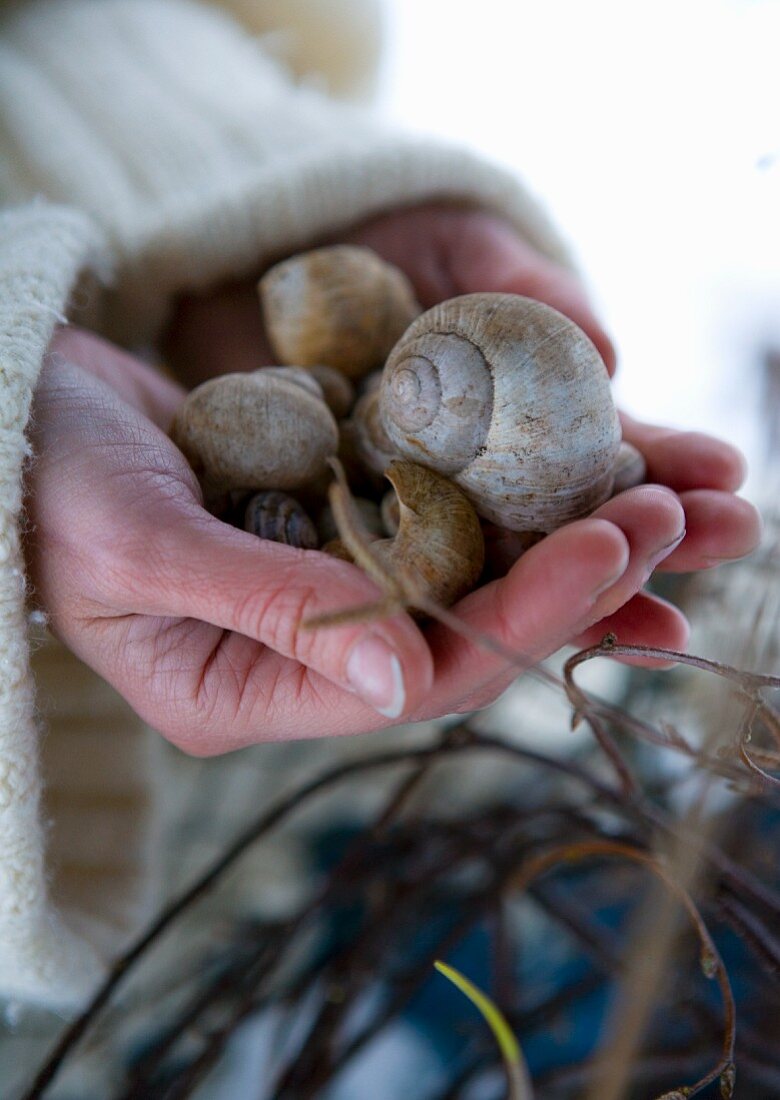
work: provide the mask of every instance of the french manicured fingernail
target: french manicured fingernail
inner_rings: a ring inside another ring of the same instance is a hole
[[[384,640],[376,635],[370,635],[360,641],[352,651],[347,661],[346,672],[349,683],[361,699],[385,717],[396,718],[402,714],[406,700],[406,694],[402,669],[397,655]]]
[[[682,532],[675,539],[654,551],[648,558],[646,564],[647,576],[649,577],[658,564],[665,560],[682,541],[687,533],[684,528]]]

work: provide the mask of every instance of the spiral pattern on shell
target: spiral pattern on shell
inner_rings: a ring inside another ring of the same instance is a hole
[[[620,440],[620,428],[603,362],[590,340],[573,322],[547,305],[515,295],[476,294],[448,300],[419,317],[395,346],[386,364],[380,394],[380,413],[386,433],[400,454],[449,476],[470,498],[480,514],[493,522],[516,531],[549,531],[594,509],[610,496],[614,463]]]

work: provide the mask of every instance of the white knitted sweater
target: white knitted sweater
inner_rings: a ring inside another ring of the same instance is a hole
[[[153,903],[154,740],[110,689],[42,632],[32,661],[20,538],[23,465],[33,460],[25,433],[38,370],[57,320],[76,319],[129,346],[154,341],[175,293],[255,270],[266,258],[292,251],[378,211],[435,197],[461,199],[488,207],[513,221],[526,238],[551,257],[564,258],[563,247],[538,207],[515,178],[461,150],[385,132],[366,111],[335,97],[368,89],[379,42],[376,3],[362,0],[231,0],[222,10],[190,0],[37,0],[6,6],[0,30],[0,565],[0,994],[62,1008],[78,1004]],[[295,84],[289,70],[314,78]]]

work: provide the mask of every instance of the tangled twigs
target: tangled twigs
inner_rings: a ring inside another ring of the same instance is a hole
[[[686,911],[700,940],[700,964],[702,972],[707,979],[717,979],[723,1001],[725,1018],[722,1057],[717,1065],[692,1085],[684,1086],[668,1094],[689,1097],[695,1095],[719,1077],[722,1096],[727,1100],[732,1096],[735,1076],[734,1055],[736,1016],[734,1000],[728,976],[719,953],[696,906],[688,894],[667,872],[657,858],[640,850],[618,842],[594,840],[554,848],[529,859],[519,873],[515,885],[523,892],[533,880],[558,864],[576,862],[595,856],[612,856],[637,862],[649,868],[678,899]]]
[[[574,672],[581,665],[597,657],[638,657],[682,664],[722,677],[734,683],[746,704],[746,710],[732,746],[733,754],[742,760],[751,772],[760,778],[764,784],[780,789],[780,777],[771,775],[757,761],[756,757],[774,762],[774,758],[759,750],[751,753],[749,747],[757,718],[761,720],[780,746],[780,714],[760,693],[767,689],[780,689],[780,677],[741,670],[721,662],[678,651],[647,646],[621,645],[613,634],[607,634],[600,644],[577,653],[568,659],[564,667],[564,682],[566,691],[574,710],[573,724],[585,717],[615,767],[620,773],[622,757],[599,719],[599,704],[593,701],[575,681]],[[686,743],[673,736],[668,739],[668,747],[690,752]],[[620,774],[625,786],[628,779]]]
[[[21,1100],[38,1100],[57,1076],[66,1058],[81,1039],[134,964],[142,957],[183,912],[212,888],[254,842],[267,833],[307,800],[340,779],[362,771],[398,763],[411,758],[422,762],[436,757],[442,750],[439,744],[412,754],[404,751],[389,753],[366,760],[355,761],[339,766],[320,776],[262,815],[246,829],[215,864],[192,886],[166,907],[143,935],[117,960],[85,1009],[66,1030],[47,1061]]]
[[[200,880],[172,902],[114,968],[86,1011],[69,1027],[24,1099],[41,1098],[116,990],[158,939],[232,867],[244,852],[320,794],[332,793],[341,782],[384,768],[403,768],[403,776],[379,817],[363,826],[344,856],[329,866],[325,880],[300,907],[273,921],[238,922],[235,934],[211,952],[208,970],[187,1003],[165,1027],[154,1026],[155,1039],[142,1059],[132,1055],[122,1091],[114,1099],[156,1095],[162,1100],[187,1096],[219,1058],[241,1021],[282,1011],[286,1030],[308,1028],[304,1042],[269,1068],[281,1090],[275,1100],[315,1098],[400,1015],[428,982],[433,958],[452,950],[476,928],[488,923],[505,897],[513,908],[511,884],[520,864],[528,868],[554,848],[613,851],[648,852],[660,838],[673,838],[710,868],[715,905],[711,912],[735,925],[756,967],[763,992],[769,990],[778,953],[771,931],[780,916],[780,899],[769,882],[761,882],[747,859],[737,864],[689,823],[674,821],[659,805],[599,776],[577,759],[559,759],[476,730],[463,720],[425,747],[387,752],[336,766],[259,815]],[[445,799],[434,809],[427,793],[443,793],[431,782],[411,810],[406,804],[424,773],[445,761],[477,753],[497,755],[518,767],[510,802],[452,814]],[[531,892],[550,919],[584,943],[591,971],[582,976],[582,996],[615,980],[619,941],[586,907],[615,891],[607,872],[591,874],[601,893],[574,903],[565,881],[534,885]],[[531,1033],[573,1003],[561,990],[544,986],[542,995],[518,983],[512,943],[502,953],[513,973],[493,992],[513,1026]],[[306,954],[307,937],[344,911],[360,912],[360,923],[325,956]],[[463,1081],[496,1067],[496,1053],[477,1038],[452,1065],[452,1079]],[[711,1055],[727,1082],[730,1052],[713,1050],[712,1017],[698,1020],[699,1056]],[[704,962],[722,980],[719,963],[703,945]],[[744,801],[745,820],[753,820],[762,800]],[[341,1001],[330,1001],[329,989],[341,990]],[[689,883],[672,863],[676,883]],[[366,1004],[374,1006],[366,1019],[359,1015]],[[706,1008],[701,990],[690,993]],[[650,1065],[650,1051],[636,1065]],[[514,932],[501,928],[501,940]]]

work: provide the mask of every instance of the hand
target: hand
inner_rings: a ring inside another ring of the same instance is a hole
[[[572,318],[592,339],[612,375],[617,360],[611,342],[593,311],[577,276],[536,252],[504,221],[483,211],[431,204],[381,215],[337,239],[368,246],[405,271],[425,308],[454,295],[483,291],[518,293],[546,302]],[[733,447],[704,435],[648,426],[623,415],[624,436],[646,455],[649,479],[660,486],[645,486],[610,502],[594,514],[627,529],[633,556],[640,561],[643,547],[656,546],[661,570],[692,571],[741,557],[755,548],[761,526],[753,506],[733,495],[744,479],[744,461]],[[228,370],[249,370],[274,361],[263,330],[254,278],[229,284],[207,295],[182,298],[165,339],[170,361],[194,383]],[[612,628],[624,642],[682,648],[688,635],[683,615],[658,599],[640,591],[643,583],[635,570],[628,570],[609,601],[599,601],[592,614],[604,616],[585,632],[575,631],[558,641],[590,644]],[[565,555],[556,560],[552,551],[567,538],[577,539],[579,528],[547,540],[512,571],[522,580],[516,607],[521,622],[539,605],[539,628],[544,627],[551,597],[520,600],[520,592],[532,586],[531,565],[543,560],[549,570],[544,583],[562,593],[561,578],[568,577]],[[466,598],[457,610],[470,614],[486,633],[496,626],[493,614],[501,614],[507,590],[502,584],[494,597],[491,586]],[[437,646],[474,670],[487,668],[491,660],[433,626],[425,632],[434,647],[438,673],[446,668]],[[483,692],[466,696],[470,706],[486,702],[501,689],[497,681]],[[684,525],[685,539],[674,550],[661,550]],[[528,648],[505,622],[505,636],[519,649]],[[542,649],[554,649],[552,635]],[[684,516],[676,528],[672,518]],[[511,671],[500,680],[508,684]],[[504,618],[514,613],[510,604]]]
[[[207,755],[263,740],[353,733],[391,724],[375,707],[397,718],[421,719],[487,704],[517,672],[502,661],[433,624],[423,632],[406,616],[312,633],[299,628],[305,617],[373,599],[377,589],[357,568],[316,553],[269,544],[220,523],[203,510],[194,476],[162,431],[183,394],[148,368],[89,334],[66,330],[58,334],[35,397],[33,442],[37,455],[29,481],[27,557],[37,600],[50,615],[52,628],[73,650],[117,688],[146,720],[187,751]],[[685,640],[685,622],[674,608],[639,591],[660,554],[668,567],[690,569],[747,553],[755,543],[758,525],[754,510],[731,495],[742,477],[742,461],[732,448],[709,439],[628,424],[628,431],[647,456],[652,476],[680,491],[648,485],[614,498],[590,517],[560,530],[527,553],[505,578],[467,596],[453,612],[535,662],[570,640],[587,643],[612,628],[626,641],[679,647]],[[220,341],[235,332],[233,350],[251,368],[257,365],[246,301],[231,291],[184,306],[183,327],[173,327],[167,344],[175,359],[198,329],[212,356],[224,354],[228,370],[238,365]],[[220,317],[246,313],[247,327],[220,327]],[[200,310],[211,315],[215,334],[195,323]],[[684,523],[684,502],[689,533],[670,554]]]

